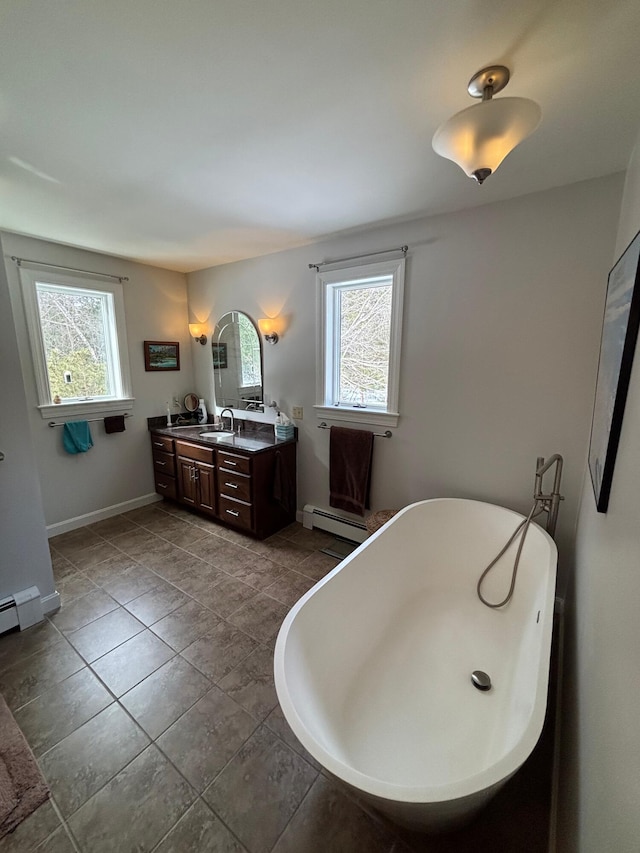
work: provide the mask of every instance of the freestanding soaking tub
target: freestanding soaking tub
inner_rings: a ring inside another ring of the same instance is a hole
[[[275,682],[282,710],[296,736],[318,762],[385,814],[405,825],[427,831],[441,831],[467,821],[511,777],[531,753],[540,735],[545,715],[554,606],[557,553],[552,537],[533,523],[523,548],[513,599],[501,610],[491,610],[477,598],[476,585],[480,574],[505,544],[523,517],[511,510],[481,502],[459,499],[435,499],[412,504],[401,511],[299,600],[282,623],[275,650]],[[484,581],[483,594],[491,601],[501,601],[509,587],[515,549],[513,545]],[[491,689],[482,692],[471,682],[471,673],[479,669],[491,678]]]

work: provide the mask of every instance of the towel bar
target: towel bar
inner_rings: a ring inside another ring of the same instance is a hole
[[[373,433],[374,436],[377,437],[391,438],[393,434],[390,430],[387,430],[383,433]],[[324,421],[318,425],[318,428],[325,429],[331,429]]]
[[[60,422],[50,421],[47,425],[51,428],[62,426],[67,422]],[[92,422],[103,421],[104,417],[97,418],[87,419],[86,418],[87,422]],[[124,416],[126,418],[132,417],[129,414],[125,413]],[[69,421],[69,423],[73,423],[77,421]]]

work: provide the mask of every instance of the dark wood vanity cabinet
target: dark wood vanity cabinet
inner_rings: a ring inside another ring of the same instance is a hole
[[[175,454],[173,439],[157,435],[152,433],[152,450],[156,491],[169,499],[176,500],[178,495],[177,488]]]
[[[152,443],[156,490],[165,497],[179,502],[192,509],[259,538],[271,535],[294,521],[296,509],[296,442],[277,442],[257,452],[245,452],[235,447],[211,447],[193,442],[152,433]]]
[[[254,497],[251,459],[233,452],[219,449],[217,453],[218,464],[217,475],[217,487],[219,499],[219,516],[228,523],[249,530],[253,529],[253,509]]]
[[[215,514],[216,510],[215,489],[215,476],[214,451],[182,441],[176,441],[175,446],[177,473],[177,493],[179,501],[208,514]]]

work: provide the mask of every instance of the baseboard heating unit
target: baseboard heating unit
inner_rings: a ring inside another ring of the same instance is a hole
[[[38,588],[34,586],[15,593],[0,600],[0,634],[18,626],[23,630],[43,620],[43,603]]]
[[[318,529],[326,531],[346,540],[360,544],[367,538],[368,532],[364,523],[347,518],[315,505],[308,504],[303,507],[303,526],[308,529]]]

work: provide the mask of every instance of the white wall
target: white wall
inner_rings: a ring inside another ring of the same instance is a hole
[[[565,709],[563,715],[562,791],[558,845],[561,851],[636,853],[640,848],[640,418],[640,343],[636,351],[607,514],[596,513],[590,478],[586,475],[577,531],[575,576],[569,588],[567,620],[567,652],[565,662]],[[616,261],[640,228],[640,135],[627,174],[616,244],[609,265]]]
[[[61,245],[5,233],[3,239],[5,263],[15,318],[28,411],[28,424],[33,436],[37,468],[40,476],[46,522],[49,526],[154,494],[154,485],[146,418],[166,413],[166,401],[176,395],[181,401],[186,393],[194,391],[192,351],[198,345],[189,337],[185,275]],[[135,403],[124,433],[106,435],[100,422],[91,424],[94,445],[87,453],[71,456],[62,449],[62,428],[49,428],[37,409],[37,399],[32,360],[28,342],[17,266],[10,259],[12,255],[54,264],[128,276],[130,280],[124,283],[126,322],[133,391]],[[144,370],[143,340],[168,340],[180,342],[181,371],[150,373]]]
[[[391,440],[376,439],[372,488],[372,508],[399,507],[413,501],[436,496],[468,496],[500,503],[524,511],[530,509],[536,456],[562,452],[566,461],[559,532],[565,563],[570,555],[588,440],[604,291],[615,233],[623,176],[614,175],[460,213],[423,219],[330,240],[320,244],[189,274],[189,307],[197,319],[213,322],[230,309],[244,310],[255,319],[281,312],[289,324],[278,345],[264,347],[264,395],[276,399],[290,415],[292,405],[304,405],[304,420],[300,422],[298,507],[307,502],[328,506],[329,433],[318,429],[312,406],[315,401],[315,275],[307,263],[408,244],[401,370],[400,423]],[[204,387],[209,375],[209,353],[198,351],[195,368],[199,387]]]
[[[13,315],[4,267],[0,263],[0,359],[3,403],[0,415],[0,450],[6,456],[0,465],[0,599],[31,586],[37,586],[43,598],[55,592],[40,489],[31,434],[28,425],[28,409],[21,376],[17,337],[13,322]]]

